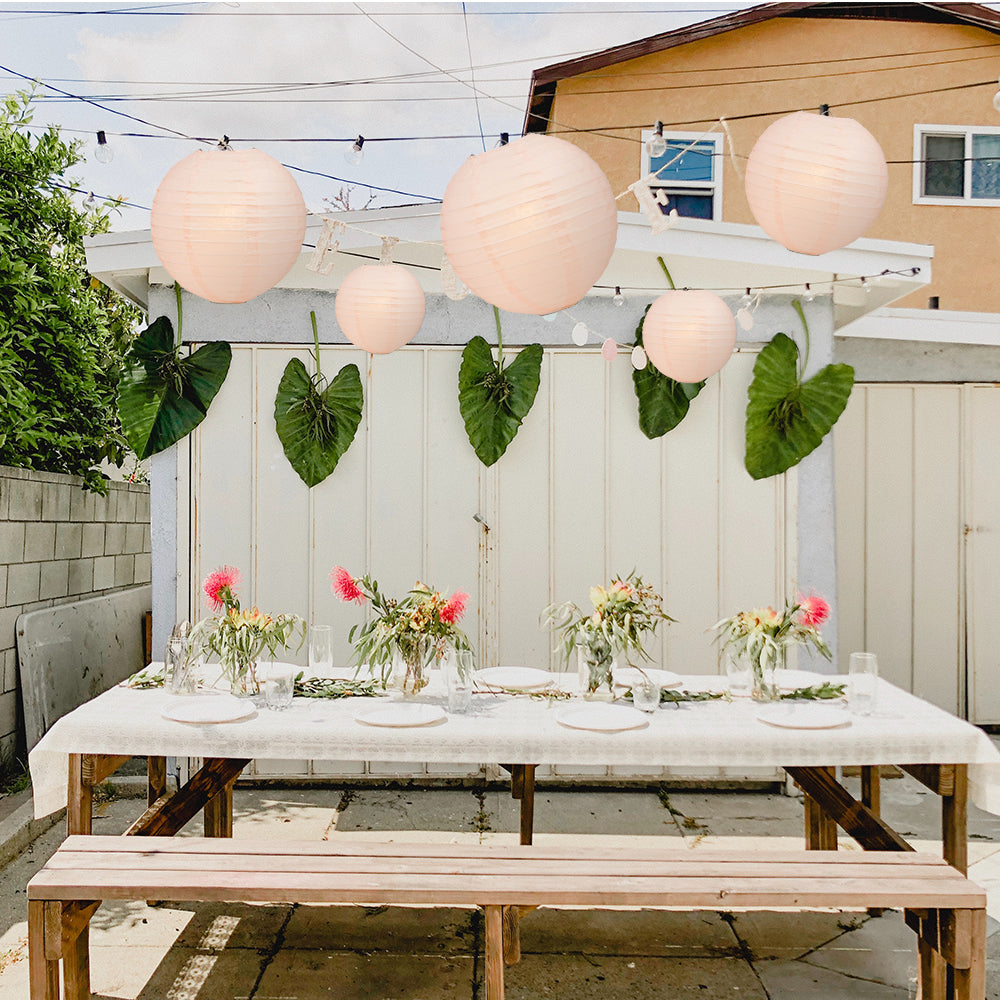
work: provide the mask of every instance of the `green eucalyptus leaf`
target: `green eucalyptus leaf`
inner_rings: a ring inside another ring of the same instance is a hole
[[[468,437],[477,455],[486,466],[492,466],[504,453],[533,404],[539,385],[543,350],[541,344],[531,344],[522,349],[510,364],[503,367],[494,358],[492,348],[482,336],[471,338],[463,351],[459,377],[459,404]]]
[[[361,420],[363,403],[363,390],[359,370],[355,364],[345,365],[328,385],[322,376],[311,377],[300,359],[292,359],[286,366],[277,391],[274,414],[277,433],[288,461],[306,485],[311,488],[326,479],[333,471],[353,440]]]
[[[705,381],[694,383],[681,383],[660,372],[650,361],[642,370],[632,370],[633,382],[638,404],[639,423],[641,431],[650,439],[656,439],[676,427],[686,416],[691,402],[705,385]],[[635,332],[635,345],[642,346],[642,331],[645,318],[645,313]]]
[[[171,446],[191,432],[204,418],[212,401],[226,378],[231,360],[231,349],[229,343],[219,342],[204,345],[185,358],[180,356],[179,348],[175,345],[172,325],[167,317],[161,316],[136,338],[125,361],[126,367],[119,388],[119,414],[129,445],[140,459],[144,459]]]
[[[798,368],[799,352],[795,341],[779,332],[761,351],[754,366],[753,378],[748,391],[745,465],[751,477],[757,480],[780,474],[798,463],[818,446],[843,412],[853,387],[855,369],[845,364],[829,364],[803,383],[799,381]]]

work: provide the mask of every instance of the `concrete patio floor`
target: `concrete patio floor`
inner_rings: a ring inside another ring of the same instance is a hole
[[[104,904],[92,922],[92,985],[98,1000],[309,1000],[327,996],[344,1000],[484,998],[483,932],[476,911],[358,907]],[[778,1000],[813,997],[825,1000],[901,1000],[915,996],[915,938],[895,911],[874,919],[863,913],[704,913],[541,910],[522,921],[522,962],[507,969],[507,992],[511,1000],[630,997]],[[355,840],[515,840],[518,812],[508,793],[497,789],[248,788],[236,790],[235,836]],[[536,796],[536,842],[572,844],[585,834],[623,845],[666,839],[686,848],[801,846],[802,801],[771,792],[737,792],[542,790]],[[0,999],[17,1000],[28,997],[24,884],[62,840],[59,823],[0,871]],[[970,809],[970,875],[990,891],[988,998],[1000,998],[1000,818]],[[937,850],[938,805],[934,796],[908,777],[883,782],[884,813],[892,824],[919,846]],[[120,833],[138,813],[141,801],[114,797],[98,806],[94,833]]]

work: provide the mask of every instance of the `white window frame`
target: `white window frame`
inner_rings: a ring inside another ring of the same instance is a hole
[[[695,142],[712,143],[714,147],[713,156],[713,172],[714,178],[711,183],[688,181],[671,181],[662,185],[678,188],[689,188],[695,192],[704,192],[708,187],[712,187],[712,221],[721,221],[722,215],[723,177],[724,173],[722,159],[724,137],[720,134],[707,134],[696,132],[663,131],[663,138],[669,141],[674,140],[688,143]],[[643,130],[641,136],[640,177],[645,177],[651,172],[650,159],[646,144],[654,135],[653,130]],[[655,183],[650,186],[656,187]]]
[[[1000,126],[944,125],[919,124],[914,126],[913,157],[913,204],[966,207],[1000,207],[1000,198],[975,198],[971,197],[972,181],[972,135],[1000,135]],[[923,195],[924,163],[923,140],[925,136],[963,136],[965,141],[964,152],[964,179],[963,188],[966,193],[961,196],[927,196]]]

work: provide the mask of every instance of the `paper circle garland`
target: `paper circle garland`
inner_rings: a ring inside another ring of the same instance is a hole
[[[797,112],[773,122],[761,135],[748,158],[745,176],[745,190],[753,217],[769,236],[790,250],[816,256],[842,247],[863,235],[877,218],[886,197],[889,171],[877,140],[854,119]]]
[[[452,178],[445,192],[440,216],[443,247],[457,275],[478,297],[508,312],[546,315],[577,303],[601,276],[614,250],[617,233],[617,209],[610,185],[598,164],[576,146],[555,137],[532,134],[468,159]]]
[[[212,302],[242,303],[275,286],[289,271],[300,255],[306,224],[306,210],[300,190],[288,170],[270,156],[258,149],[238,150],[199,150],[174,165],[160,184],[153,201],[151,216],[152,243],[163,266],[184,289]]]
[[[736,342],[736,325],[732,314],[723,300],[713,293],[702,290],[676,290],[663,293],[650,308],[643,323],[643,345],[648,359],[659,371],[679,382],[692,383],[705,379],[719,370],[729,360]]]
[[[373,264],[360,266],[346,276],[336,294],[335,311],[337,322],[345,336],[355,345],[372,354],[388,354],[409,342],[419,330],[425,314],[425,296],[416,278],[403,266],[396,264]]]

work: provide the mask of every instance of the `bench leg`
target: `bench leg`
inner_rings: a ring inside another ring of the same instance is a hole
[[[40,900],[28,900],[29,1000],[59,1000],[59,961],[46,958],[45,939],[45,902]]]
[[[982,909],[971,912],[971,952],[969,969],[954,969],[954,992],[955,1000],[985,1000],[986,978],[985,966],[986,956],[986,911]]]
[[[486,990],[486,1000],[503,1000],[504,996],[503,916],[503,907],[498,905],[488,905],[484,907],[485,913]]]
[[[940,938],[940,914],[935,910],[930,910],[920,919],[918,935],[918,993],[917,1000],[947,1000],[947,975],[948,965],[938,950]]]

